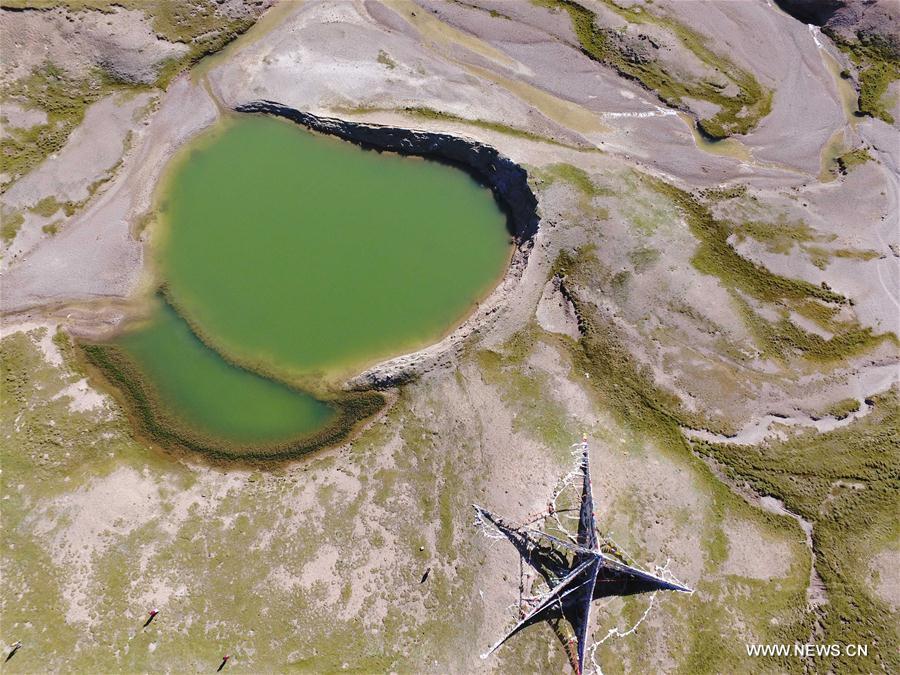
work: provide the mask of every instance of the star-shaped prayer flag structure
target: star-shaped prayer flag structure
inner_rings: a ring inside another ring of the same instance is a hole
[[[688,587],[628,565],[602,552],[597,535],[589,462],[588,446],[585,439],[581,444],[580,462],[581,490],[577,533],[574,537],[558,536],[527,526],[515,527],[482,507],[473,505],[481,522],[490,524],[514,545],[524,560],[542,576],[550,588],[507,634],[490,648],[483,658],[487,657],[513,636],[525,628],[541,621],[550,621],[565,644],[572,667],[577,675],[582,673],[590,625],[592,602],[596,599],[616,595],[627,595],[664,590],[691,592]],[[567,622],[571,630],[568,639],[560,628],[561,621]]]

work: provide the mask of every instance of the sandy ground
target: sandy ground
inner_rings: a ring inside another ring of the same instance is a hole
[[[4,248],[4,269],[13,265],[43,240],[51,236],[41,230],[43,226],[53,223],[60,225],[68,219],[62,210],[47,216],[30,211],[43,199],[51,197],[62,205],[83,203],[89,200],[98,188],[92,187],[96,182],[110,179],[128,151],[134,135],[134,129],[140,127],[155,98],[152,94],[143,93],[131,96],[111,95],[89,107],[83,123],[74,131],[65,147],[15,183],[4,193],[3,204],[7,210],[23,214],[25,218],[21,232],[10,246]]]
[[[5,269],[2,278],[5,290],[0,299],[0,306],[5,312],[16,311],[35,306],[98,298],[127,296],[136,290],[142,273],[143,243],[131,234],[141,217],[150,212],[153,192],[167,162],[182,144],[215,121],[218,110],[203,89],[193,85],[185,75],[170,86],[146,124],[133,130],[132,147],[122,161],[122,165],[101,195],[65,224],[60,234],[42,241],[29,252]],[[94,153],[92,145],[83,145],[76,157],[90,160],[101,159],[99,168],[88,164],[87,169],[106,171],[102,156]],[[59,155],[69,156],[69,147],[80,140],[74,137]]]
[[[4,54],[3,81],[10,82],[28,76],[32,70],[49,62],[60,66],[72,76],[85,76],[96,66],[112,67],[116,74],[127,80],[148,84],[154,81],[160,64],[168,59],[182,55],[187,49],[186,45],[169,42],[158,37],[151,26],[152,20],[141,11],[114,7],[110,13],[90,12],[68,12],[63,9],[54,9],[44,12],[9,12],[4,15],[3,29],[0,33],[0,47]]]

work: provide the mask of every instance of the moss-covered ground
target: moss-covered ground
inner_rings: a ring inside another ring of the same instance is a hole
[[[739,91],[733,95],[724,94],[724,87],[706,80],[682,81],[664,68],[656,58],[636,58],[620,43],[616,31],[599,25],[596,13],[573,0],[534,0],[538,4],[569,13],[582,50],[588,57],[613,68],[623,76],[636,81],[655,94],[667,105],[678,107],[686,105],[685,99],[691,98],[708,102],[718,106],[719,111],[711,117],[698,120],[698,128],[711,140],[749,132],[770,112],[772,94],[761,86],[755,77],[709,47],[705,38],[687,26],[673,19],[653,13],[650,5],[624,7],[611,0],[605,0],[605,6],[632,24],[650,24],[664,28],[673,36],[674,41],[687,50],[714,72],[724,75]]]
[[[659,596],[651,613],[652,637],[610,639],[597,655],[611,673],[675,662],[695,673],[750,666],[741,640],[786,640],[808,629],[800,606],[809,564],[794,521],[758,512],[727,491],[685,447],[678,432],[678,405],[640,374],[594,323],[580,343],[529,327],[496,349],[472,351],[456,374],[407,386],[388,414],[345,449],[271,471],[208,469],[181,463],[134,440],[126,417],[111,398],[96,409],[82,409],[66,393],[85,376],[72,343],[60,333],[53,342],[66,364],[52,366],[40,351],[48,333],[14,334],[0,342],[3,375],[2,500],[4,586],[2,596],[5,631],[25,646],[6,666],[8,672],[80,668],[93,671],[214,669],[225,652],[233,657],[228,667],[249,671],[294,669],[302,672],[464,670],[504,626],[503,597],[515,595],[516,566],[510,550],[497,570],[494,549],[471,525],[471,502],[526,512],[548,497],[553,479],[571,468],[568,445],[587,429],[602,459],[596,467],[604,530],[641,564],[671,558],[671,569],[682,576],[704,575],[694,596]],[[515,671],[563,668],[563,651],[547,627],[534,627],[493,657],[497,668]],[[787,566],[766,582],[731,569],[744,554],[724,527],[725,520],[738,522],[785,552]],[[629,628],[647,608],[649,597],[610,600],[597,614],[598,631]],[[587,424],[557,392],[561,382],[584,370],[592,376],[581,385],[601,421]],[[510,479],[537,461],[546,465],[551,481],[534,492]],[[545,364],[541,353],[556,352],[563,371]],[[161,613],[144,629],[147,610],[156,605]]]
[[[208,55],[217,52],[252,26],[255,21],[254,15],[236,17],[223,10],[213,0],[193,0],[186,2],[175,0],[128,0],[113,2],[102,0],[10,0],[3,5],[13,9],[62,7],[74,11],[111,11],[118,7],[144,11],[152,21],[152,28],[162,40],[188,45],[185,53],[164,63],[152,85],[122,80],[109,69],[99,65],[85,75],[75,76],[66,70],[66,64],[47,61],[24,78],[7,84],[0,91],[0,100],[13,100],[28,109],[41,110],[47,114],[47,122],[25,129],[9,128],[0,143],[0,173],[8,175],[4,186],[31,170],[45,158],[61,149],[71,133],[82,122],[87,106],[105,96],[116,91],[138,91],[153,86],[164,89],[176,75]]]
[[[773,441],[748,453],[746,448],[696,442],[696,450],[717,460],[735,480],[748,482],[757,492],[781,499],[788,509],[814,523],[813,544],[816,554],[816,567],[828,592],[828,603],[819,609],[824,633],[816,640],[827,643],[870,645],[868,657],[837,656],[815,660],[816,671],[891,672],[899,668],[897,627],[890,608],[874,594],[867,581],[869,556],[889,545],[895,545],[900,535],[900,522],[897,517],[897,495],[900,488],[900,423],[897,389],[874,399],[874,411],[849,426],[823,434],[801,434],[784,441]],[[849,411],[849,404],[832,414]]]
[[[866,33],[858,33],[854,39],[845,37],[839,32],[826,29],[826,33],[831,37],[842,51],[847,54],[858,70],[858,115],[878,118],[890,124],[895,122],[890,110],[890,104],[886,99],[888,87],[894,82],[900,79],[900,61],[891,45],[881,35]]]

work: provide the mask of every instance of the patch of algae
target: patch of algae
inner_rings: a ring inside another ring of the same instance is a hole
[[[708,40],[693,30],[671,18],[659,16],[640,6],[623,7],[610,0],[605,0],[604,4],[628,22],[638,24],[649,23],[666,29],[688,50],[711,69],[726,76],[739,90],[734,96],[724,94],[723,87],[708,81],[680,82],[663,69],[657,61],[634,58],[620,45],[615,31],[597,26],[595,12],[572,0],[532,0],[537,4],[569,13],[582,50],[588,57],[611,67],[624,76],[636,81],[655,94],[667,105],[683,109],[688,98],[707,101],[719,107],[719,111],[713,117],[698,120],[698,128],[710,139],[723,139],[736,134],[746,134],[771,111],[772,93],[763,88],[752,74],[740,68],[728,59],[714,52],[707,46]]]
[[[817,637],[818,642],[869,645],[869,655],[853,657],[846,655],[815,657],[814,664],[816,671],[892,672],[900,669],[900,642],[890,609],[872,593],[866,582],[869,564],[863,552],[876,551],[900,537],[895,498],[900,487],[900,409],[897,388],[874,399],[874,411],[846,427],[823,434],[804,433],[782,441],[773,441],[751,453],[743,447],[694,442],[696,451],[716,459],[733,479],[751,484],[758,492],[780,498],[788,509],[814,523],[813,544],[816,555],[816,568],[826,587],[829,602],[820,608],[823,635]]]

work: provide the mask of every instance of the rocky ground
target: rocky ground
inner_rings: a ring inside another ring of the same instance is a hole
[[[899,325],[898,128],[879,114],[855,115],[864,70],[823,18],[812,28],[768,2],[561,2],[360,0],[278,4],[231,44],[206,38],[245,30],[266,4],[232,2],[180,15],[165,3],[94,9],[104,3],[38,2],[51,10],[2,11],[3,81],[2,438],[3,642],[23,641],[7,670],[201,670],[232,654],[227,668],[390,671],[560,671],[566,657],[548,628],[532,627],[485,662],[477,657],[512,621],[519,575],[515,555],[472,528],[472,501],[519,520],[540,509],[572,462],[568,445],[588,434],[602,527],[643,566],[664,565],[697,592],[690,596],[659,596],[635,633],[649,597],[608,600],[596,613],[596,658],[606,671],[893,670],[897,668],[897,380]],[[422,358],[409,357],[376,367],[368,376],[412,368],[420,377],[396,390],[396,401],[355,440],[270,472],[212,469],[197,461],[177,461],[137,439],[106,385],[83,367],[68,334],[100,334],[119,323],[153,283],[144,252],[153,231],[153,193],[165,166],[177,149],[228,110],[261,98],[322,116],[455,134],[488,144],[527,169],[541,217],[540,230],[482,312]],[[744,643],[798,642],[869,643],[865,658],[749,658]],[[696,122],[713,120],[734,134],[713,144]],[[895,81],[876,102],[899,120]],[[152,606],[161,614],[141,629]]]

